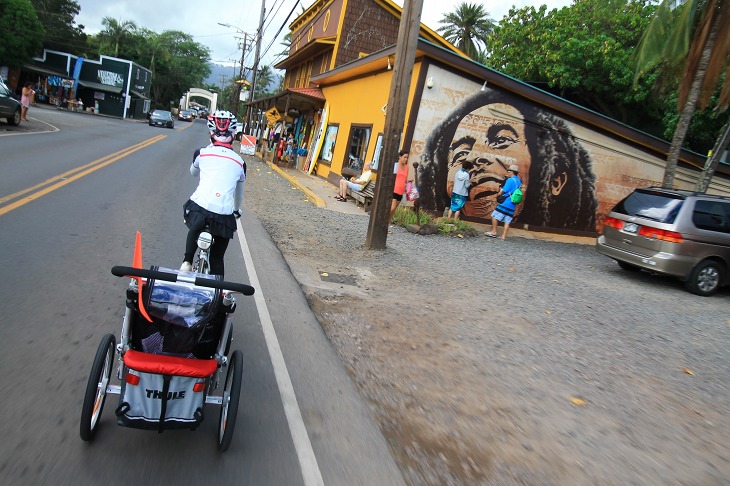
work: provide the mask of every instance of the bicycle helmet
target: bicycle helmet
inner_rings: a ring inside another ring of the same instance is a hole
[[[211,133],[224,134],[226,133],[235,134],[237,126],[237,121],[234,115],[228,111],[222,110],[217,110],[213,115],[208,118],[208,127]]]

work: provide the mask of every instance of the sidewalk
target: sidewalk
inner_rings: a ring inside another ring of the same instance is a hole
[[[361,206],[357,206],[353,199],[343,203],[333,198],[337,193],[337,188],[328,181],[322,178],[291,167],[281,167],[255,156],[257,160],[265,163],[273,170],[277,172],[289,181],[306,195],[318,207],[349,214],[359,214],[369,217],[370,213],[366,213]],[[529,239],[537,239],[549,241],[590,245],[595,245],[595,237],[582,237],[536,232],[514,228],[510,228],[508,237],[519,237]],[[491,225],[469,222],[476,230],[482,233],[491,229]],[[241,147],[234,144],[234,150],[239,151]],[[501,226],[498,232],[502,231]]]

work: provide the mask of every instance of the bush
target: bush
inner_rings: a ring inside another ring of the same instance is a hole
[[[418,219],[415,211],[411,208],[402,206],[398,206],[393,217],[393,224],[407,228],[409,226],[415,224],[419,226],[424,226],[428,224],[435,224],[438,228],[438,233],[448,235],[471,233],[475,232],[474,228],[468,223],[459,219],[441,218],[434,218],[424,211],[419,211]]]

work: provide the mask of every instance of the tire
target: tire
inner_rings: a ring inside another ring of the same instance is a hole
[[[243,356],[240,350],[235,350],[232,354],[230,359],[227,365],[228,369],[225,384],[223,391],[223,401],[220,415],[218,433],[218,448],[221,452],[225,452],[230,445],[234,432],[240,396],[243,367]]]
[[[22,114],[21,112],[21,108],[18,108],[13,114],[12,116],[7,118],[7,121],[9,125],[16,126],[20,124]]]
[[[198,254],[195,256],[193,265],[192,270],[194,272],[204,274],[209,274],[209,267],[207,262],[205,259],[201,259]]]
[[[102,413],[107,393],[106,387],[110,380],[114,364],[114,358],[116,350],[116,343],[115,336],[111,334],[107,334],[102,339],[97,351],[88,380],[82,408],[80,430],[80,435],[82,440],[87,441],[92,440]]]
[[[641,270],[641,268],[635,265],[622,261],[617,260],[617,262],[620,268],[626,271],[631,271],[635,272]]]
[[[691,293],[702,296],[709,296],[715,293],[723,282],[724,270],[723,266],[719,263],[713,260],[704,260],[695,266],[690,273],[689,277],[685,282],[685,288]]]

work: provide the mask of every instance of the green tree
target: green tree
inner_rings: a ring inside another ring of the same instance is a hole
[[[637,49],[637,77],[648,71],[658,69],[662,76],[672,76],[680,65],[682,70],[679,87],[677,110],[680,114],[669,151],[663,181],[663,187],[672,187],[680,152],[694,113],[698,105],[702,111],[707,107],[717,86],[722,85],[717,105],[719,110],[725,110],[730,103],[730,76],[726,73],[721,84],[723,70],[727,69],[730,58],[730,0],[662,0]],[[712,167],[711,161],[700,178],[699,190],[703,182],[709,183]],[[725,129],[730,129],[730,122]]]
[[[136,22],[129,20],[117,20],[111,17],[104,17],[102,20],[102,24],[104,28],[99,34],[102,39],[110,43],[110,45],[114,46],[113,57],[118,57],[120,43],[126,38],[130,38],[137,28]]]
[[[0,25],[4,26],[4,30],[0,44],[0,65],[6,65],[12,67],[19,67],[30,61],[32,57],[39,55],[42,49],[42,40],[44,33],[44,29],[36,14],[34,7],[28,0],[3,0],[0,4]]]
[[[203,81],[210,73],[210,68],[208,64],[210,60],[210,52],[208,48],[194,41],[189,34],[179,31],[164,31],[159,37],[163,42],[159,49],[166,52],[164,60],[157,56],[155,63],[156,68],[152,86],[153,96],[161,105],[169,106],[171,102],[176,104],[179,99],[190,87],[202,85]]]
[[[494,26],[494,22],[489,16],[489,12],[485,10],[481,4],[471,4],[463,2],[457,6],[456,10],[443,16],[439,23],[444,25],[437,29],[443,36],[447,40],[453,44],[470,57],[475,58],[479,53],[480,47],[486,46],[486,39],[493,30]]]
[[[84,54],[87,49],[87,36],[83,31],[84,25],[76,25],[75,18],[80,13],[80,7],[77,1],[73,0],[29,0],[35,8],[38,18],[46,32],[42,35],[43,48],[67,52],[78,55]]]
[[[270,84],[274,81],[274,74],[272,69],[270,65],[265,65],[259,67],[257,75],[256,88],[253,99],[257,99],[261,98],[266,97],[272,94],[269,88]]]
[[[171,54],[168,49],[170,42],[168,38],[165,34],[159,34],[146,28],[138,28],[133,35],[135,58],[135,62],[150,69],[154,80],[157,64],[169,61]]]
[[[660,135],[661,103],[653,98],[650,78],[635,86],[631,56],[654,10],[650,0],[576,0],[572,6],[547,11],[547,7],[513,9],[502,19],[489,39],[489,55],[485,61],[488,66],[633,126],[647,127],[656,135]]]

